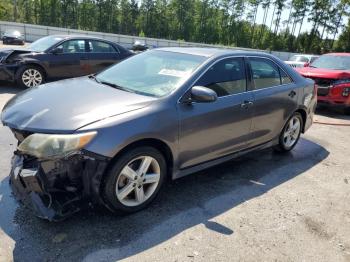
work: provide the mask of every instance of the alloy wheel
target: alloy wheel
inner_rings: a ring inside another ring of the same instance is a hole
[[[300,119],[296,116],[293,116],[289,121],[287,126],[285,129],[283,136],[283,142],[285,146],[285,147],[289,148],[293,146],[297,141],[299,137],[301,129],[301,123]]]
[[[161,173],[160,166],[156,159],[152,157],[148,156],[140,156],[130,161],[127,165],[123,167],[118,177],[116,184],[116,195],[118,199],[123,205],[131,207],[134,206],[138,206],[142,204],[153,195],[159,183]]]
[[[29,87],[33,87],[37,86],[41,84],[43,80],[42,74],[37,69],[29,68],[24,71],[22,75],[22,81],[25,86]]]

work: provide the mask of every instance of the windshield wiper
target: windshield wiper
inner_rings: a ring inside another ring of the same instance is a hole
[[[95,78],[97,82],[98,80],[99,82],[99,83],[112,87],[116,89],[117,89],[128,92],[135,93],[136,93],[135,91],[124,87],[120,86],[116,84],[105,81],[99,81],[99,80]]]
[[[95,74],[90,74],[92,75],[88,75],[88,78],[94,80],[98,83],[102,83],[97,79]]]
[[[314,68],[318,68],[314,66],[312,66],[314,65],[309,65],[309,67]]]

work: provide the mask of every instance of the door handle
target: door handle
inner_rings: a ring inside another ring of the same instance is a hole
[[[248,108],[253,105],[253,102],[251,101],[245,101],[241,104],[241,108],[247,109]]]
[[[88,58],[86,57],[82,57],[79,59],[84,60],[88,60]]]
[[[292,98],[296,95],[296,93],[293,89],[288,95],[289,96]]]

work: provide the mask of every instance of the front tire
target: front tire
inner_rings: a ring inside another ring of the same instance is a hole
[[[146,146],[130,150],[120,156],[109,170],[104,181],[103,190],[103,197],[109,208],[113,211],[121,213],[131,213],[139,211],[149,205],[157,195],[165,180],[167,169],[165,158],[159,151],[151,147]]]
[[[17,84],[24,88],[29,88],[38,86],[43,83],[44,83],[44,73],[42,69],[40,67],[32,65],[27,65],[29,66],[24,66],[20,68],[16,74],[16,80]]]
[[[299,140],[303,127],[303,119],[300,113],[296,112],[289,118],[289,119],[285,125],[279,137],[279,143],[275,148],[277,151],[282,152],[288,152],[290,151],[295,147]]]

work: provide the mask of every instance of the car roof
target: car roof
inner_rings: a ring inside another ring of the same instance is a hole
[[[328,53],[324,55],[340,56],[350,56],[350,53]]]
[[[255,51],[235,49],[215,48],[189,47],[167,47],[163,48],[157,48],[156,50],[179,53],[195,55],[207,57],[212,57],[225,55],[238,54],[248,54],[246,53],[253,54],[260,54],[258,55],[267,54],[261,51]]]
[[[62,38],[66,40],[69,39],[82,39],[80,38],[86,39],[101,40],[109,42],[114,42],[106,39],[93,36],[85,35],[81,34],[83,35],[49,35],[49,36]]]
[[[304,54],[297,54],[292,56],[297,56],[310,57],[317,57],[320,55],[316,55]]]

